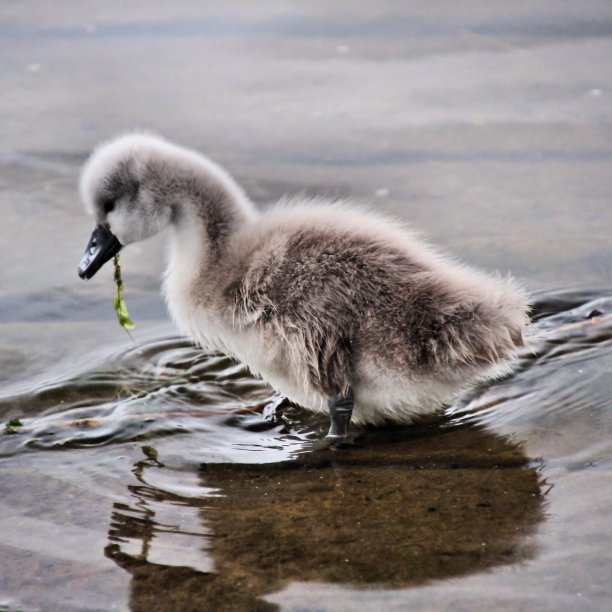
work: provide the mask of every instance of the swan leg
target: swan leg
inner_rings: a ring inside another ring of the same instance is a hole
[[[328,400],[328,405],[331,419],[330,428],[326,438],[327,439],[339,440],[347,437],[353,409],[354,403],[354,396],[352,387],[349,386],[345,393],[338,392]]]

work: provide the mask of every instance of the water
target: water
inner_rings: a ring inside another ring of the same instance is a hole
[[[604,530],[593,540],[592,528],[608,517],[609,502],[598,492],[608,486],[612,462],[609,368],[612,364],[612,292],[563,292],[539,295],[528,347],[518,362],[515,375],[497,383],[472,389],[435,419],[415,426],[360,430],[352,447],[313,453],[308,443],[324,434],[326,421],[283,402],[264,382],[253,378],[245,367],[219,355],[208,355],[179,339],[163,338],[129,347],[68,378],[44,382],[32,390],[0,399],[3,414],[19,414],[21,425],[0,436],[2,556],[2,577],[7,609],[35,609],[43,596],[56,608],[82,608],[84,592],[94,608],[129,605],[133,609],[152,607],[162,594],[166,606],[189,605],[196,609],[272,609],[289,584],[289,601],[301,583],[315,583],[314,595],[330,601],[315,585],[338,585],[332,600],[346,589],[364,605],[406,605],[406,588],[464,576],[485,576],[484,582],[506,581],[505,568],[534,577],[550,570],[541,558],[560,553],[574,537],[580,542],[581,567],[573,570],[574,580],[584,571],[595,584],[607,571],[611,537]],[[557,597],[571,597],[564,575],[556,577]],[[23,568],[45,567],[42,584]],[[592,504],[579,521],[574,513],[583,510],[585,486]],[[488,597],[499,598],[498,585],[482,587]],[[565,530],[557,546],[545,533]],[[155,462],[142,451],[151,445],[158,452]],[[559,501],[552,492],[566,491]]]
[[[548,0],[538,8],[473,2],[469,11],[451,2],[371,5],[277,2],[264,9],[244,1],[221,7],[186,1],[179,7],[113,2],[37,7],[36,18],[21,3],[2,6],[1,54],[0,213],[3,262],[0,289],[0,610],[482,610],[605,610],[611,599],[612,346],[610,128],[610,6],[605,1],[584,3],[572,10]],[[287,404],[245,368],[223,356],[205,354],[175,335],[158,293],[165,237],[127,248],[121,255],[126,299],[137,326],[133,343],[115,321],[111,267],[86,284],[76,277],[76,267],[92,227],[75,194],[80,166],[96,142],[133,126],[145,126],[208,153],[227,167],[261,206],[287,193],[350,197],[409,222],[469,264],[515,273],[532,291],[534,307],[529,347],[515,364],[515,376],[470,390],[435,418],[414,426],[356,430],[355,444],[335,451],[312,451],[312,445],[327,429],[327,421]],[[10,418],[22,423],[3,432]]]

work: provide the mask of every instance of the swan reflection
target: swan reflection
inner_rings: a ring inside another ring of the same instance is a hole
[[[203,494],[188,497],[151,483],[163,469],[142,463],[135,468],[136,483],[129,486],[131,504],[114,504],[106,555],[132,575],[131,609],[276,609],[264,597],[294,581],[336,583],[356,588],[399,588],[472,573],[505,564],[518,563],[533,556],[535,548],[531,535],[544,514],[540,474],[518,445],[473,424],[455,425],[447,421],[404,428],[363,432],[356,447],[298,455],[293,461],[271,464],[207,464],[187,476],[199,480]]]

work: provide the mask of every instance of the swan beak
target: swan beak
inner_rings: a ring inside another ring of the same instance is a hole
[[[102,266],[106,262],[119,252],[122,246],[117,238],[106,225],[98,225],[93,231],[84,255],[78,267],[78,274],[83,279],[91,279]]]

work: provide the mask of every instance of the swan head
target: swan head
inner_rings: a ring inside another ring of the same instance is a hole
[[[87,211],[94,216],[96,224],[77,272],[81,278],[89,279],[124,246],[151,237],[164,229],[171,223],[173,212],[171,202],[162,197],[160,180],[163,184],[164,167],[163,160],[172,152],[173,146],[160,138],[149,134],[128,134],[103,144],[94,151],[84,166],[80,181],[80,194]]]

